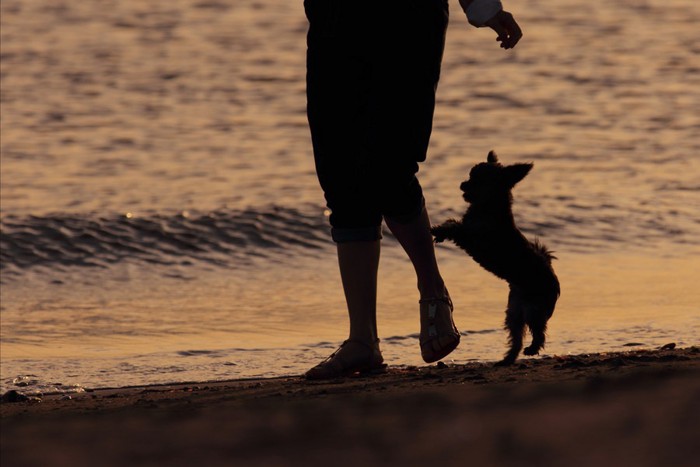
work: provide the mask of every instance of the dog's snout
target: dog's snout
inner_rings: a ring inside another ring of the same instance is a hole
[[[463,191],[467,191],[469,184],[468,186],[468,181],[465,181],[461,183],[460,188]]]

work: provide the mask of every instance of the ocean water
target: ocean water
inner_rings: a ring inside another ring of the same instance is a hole
[[[346,314],[322,195],[315,178],[305,114],[304,76],[306,22],[301,1],[133,0],[4,0],[0,6],[1,233],[0,388],[34,392],[78,391],[83,388],[299,374],[330,353],[346,336]],[[500,51],[490,30],[470,28],[454,0],[429,156],[419,175],[433,221],[439,222],[464,210],[458,187],[470,168],[495,147],[504,163],[533,161],[536,168],[514,191],[516,219],[525,232],[555,249],[563,293],[550,326],[547,356],[657,346],[672,342],[682,347],[699,343],[700,185],[700,3],[693,0],[627,0],[597,4],[582,0],[507,1],[526,35],[515,51]],[[456,307],[456,322],[463,334],[462,345],[448,358],[454,362],[498,360],[506,346],[501,326],[508,287],[450,245],[438,246],[439,261]],[[380,269],[379,324],[385,358],[392,365],[419,365],[417,298],[412,268],[396,241],[386,232]]]

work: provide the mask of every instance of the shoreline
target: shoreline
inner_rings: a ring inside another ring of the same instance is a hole
[[[468,461],[474,465],[590,465],[594,463],[602,465],[694,465],[700,457],[700,450],[693,438],[700,431],[700,348],[645,350],[524,359],[507,368],[485,363],[415,367],[392,367],[383,375],[307,383],[301,376],[89,390],[79,394],[47,396],[40,402],[3,402],[0,407],[2,465],[85,465],[99,461],[103,465],[190,465],[196,461],[211,465],[314,465],[399,462],[412,465],[433,460],[456,466]],[[111,458],[102,458],[106,449]]]
[[[677,348],[673,342],[658,348],[636,348],[631,350],[569,355],[553,355],[529,357],[522,356],[510,367],[495,367],[496,361],[475,361],[447,364],[441,361],[421,366],[407,365],[389,365],[387,373],[368,376],[355,375],[331,380],[307,381],[300,375],[288,375],[264,377],[247,377],[216,380],[167,382],[96,388],[81,387],[82,391],[76,392],[66,391],[38,394],[24,393],[20,390],[7,390],[0,397],[0,418],[21,413],[42,413],[41,402],[48,402],[53,410],[60,409],[56,402],[74,400],[130,397],[135,394],[162,393],[173,393],[177,391],[239,390],[252,382],[258,387],[297,384],[316,386],[351,384],[361,380],[365,386],[374,382],[389,380],[402,384],[414,377],[432,378],[433,373],[446,382],[452,382],[455,373],[476,373],[475,380],[484,380],[475,384],[492,384],[516,382],[511,374],[525,369],[529,379],[519,382],[551,382],[553,378],[549,371],[556,370],[591,367],[595,368],[604,366],[619,367],[633,364],[632,368],[640,367],[639,363],[653,363],[679,361],[692,361],[694,353],[700,355],[700,346]],[[567,381],[566,373],[559,373],[563,378],[557,382]],[[20,400],[8,393],[19,393]],[[70,403],[64,408],[69,409]]]

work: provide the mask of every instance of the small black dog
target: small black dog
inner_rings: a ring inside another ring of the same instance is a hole
[[[475,165],[470,172],[470,178],[460,185],[464,198],[470,205],[461,221],[451,219],[431,229],[436,241],[452,240],[484,268],[509,283],[510,289],[506,314],[505,327],[509,332],[510,349],[498,364],[509,365],[515,361],[522,348],[525,325],[529,327],[533,339],[531,345],[523,350],[525,355],[536,355],[544,346],[547,321],[552,316],[560,291],[559,282],[550,264],[555,258],[547,248],[536,240],[532,242],[527,240],[516,226],[513,218],[511,189],[530,172],[533,164],[500,165],[493,150],[488,155],[487,162]]]

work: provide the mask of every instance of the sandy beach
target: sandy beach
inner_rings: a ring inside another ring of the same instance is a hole
[[[386,375],[349,378],[326,382],[306,382],[300,377],[122,388],[90,391],[72,396],[46,396],[40,401],[6,402],[2,403],[2,466],[159,465],[533,465],[689,466],[698,464],[700,449],[696,439],[700,424],[700,347],[681,349],[645,350],[524,360],[507,369],[483,363],[450,366],[441,364],[422,367],[392,367]]]

